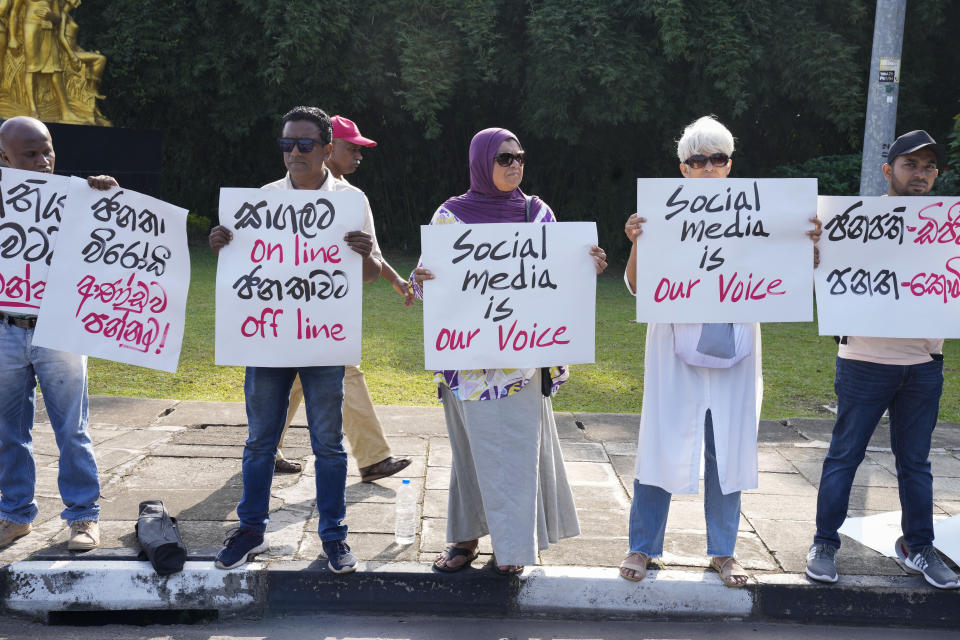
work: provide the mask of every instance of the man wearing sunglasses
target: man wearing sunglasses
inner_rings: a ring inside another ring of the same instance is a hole
[[[412,461],[408,458],[397,458],[393,457],[367,388],[362,370],[358,366],[346,365],[344,376],[343,430],[351,445],[351,452],[356,459],[362,482],[370,482],[394,475],[408,466]],[[332,150],[325,164],[334,177],[346,183],[344,175],[354,173],[362,161],[362,148],[376,146],[376,142],[361,135],[356,124],[352,121],[336,114],[331,119],[333,135]],[[275,463],[275,471],[281,473],[296,473],[301,471],[301,463],[285,458],[282,451],[285,435],[303,399],[302,387],[298,376],[292,387],[286,421],[279,441]],[[382,270],[381,276],[393,285],[394,289],[405,298],[405,306],[410,306],[414,298],[410,285],[381,257]]]
[[[937,420],[943,381],[943,339],[917,339],[843,336],[840,340],[836,369],[837,416],[828,453],[823,464],[818,494],[815,537],[807,556],[806,575],[815,580],[832,584],[838,580],[835,556],[840,546],[839,528],[846,518],[851,489],[857,469],[864,458],[868,443],[883,413],[888,410],[892,450],[895,460],[902,513],[901,523],[903,535],[896,543],[898,554],[907,566],[922,573],[927,582],[940,589],[960,588],[960,579],[942,560],[933,545],[933,481],[929,456],[932,434]],[[943,149],[926,131],[916,130],[900,136],[890,147],[887,162],[882,168],[890,196],[923,196],[930,192],[946,156]]]
[[[245,390],[249,436],[244,448],[242,472],[243,493],[237,509],[240,525],[227,539],[214,562],[219,569],[231,569],[246,563],[250,556],[269,548],[264,536],[269,512],[270,491],[278,442],[293,380],[299,376],[307,399],[307,412],[311,443],[315,457],[316,499],[319,521],[318,530],[330,570],[337,573],[352,572],[356,567],[356,558],[346,543],[347,528],[344,524],[347,459],[342,443],[343,366],[324,367],[246,367]],[[331,152],[332,126],[326,113],[315,107],[298,106],[283,116],[282,136],[277,140],[288,172],[283,179],[264,185],[263,189],[300,189],[360,192],[356,188],[333,176],[324,164]],[[345,239],[348,246],[363,257],[363,282],[368,283],[380,278],[380,254],[369,204],[364,196],[364,217],[361,230],[347,233]],[[216,253],[233,239],[230,229],[217,225],[210,233],[209,244]]]
[[[67,549],[77,551],[90,550],[100,545],[99,512],[100,489],[97,466],[88,429],[87,356],[31,345],[37,316],[26,310],[18,313],[0,312],[0,548],[29,533],[38,514],[35,492],[36,469],[32,451],[32,441],[36,388],[39,383],[59,451],[58,483],[64,508],[60,516],[69,523],[70,531]],[[0,128],[0,158],[10,168],[45,173],[54,173],[55,154],[50,133],[43,123],[31,117],[18,116],[7,120]],[[86,179],[91,189],[106,190],[119,185],[111,176],[91,176]]]

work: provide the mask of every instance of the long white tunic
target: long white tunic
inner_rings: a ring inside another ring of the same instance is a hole
[[[745,325],[754,333],[754,348],[751,354],[731,368],[720,369],[689,366],[674,354],[673,324],[652,322],[648,325],[645,350],[645,381],[634,478],[643,484],[658,486],[671,493],[698,494],[706,410],[711,409],[721,490],[724,494],[756,488],[758,484],[757,434],[762,396],[761,340],[759,324]]]

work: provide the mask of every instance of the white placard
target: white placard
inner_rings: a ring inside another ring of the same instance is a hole
[[[8,312],[19,315],[37,315],[46,287],[47,274],[52,258],[63,206],[70,184],[69,177],[3,167],[0,171],[0,312]]]
[[[815,215],[817,191],[816,179],[670,179],[638,179],[638,213],[647,219],[637,243],[637,321],[689,323],[703,322],[812,321],[812,294],[813,244],[804,232],[814,227],[809,220]]]
[[[426,369],[435,370],[534,367],[594,362],[596,273],[588,248],[597,242],[596,224],[591,222],[546,223],[456,224],[421,226],[422,264],[433,272],[435,279],[424,282],[424,341]]]
[[[839,335],[905,338],[960,338],[960,197],[875,197],[829,196],[820,198],[818,214],[823,224],[823,232],[819,243],[820,264],[815,274],[819,331],[820,335]]]
[[[34,345],[172,372],[177,368],[184,330],[186,302],[190,279],[190,259],[186,235],[187,211],[143,194],[118,188],[102,191],[90,188],[85,180],[73,177],[65,204],[55,256],[50,268],[46,290],[33,339]]]
[[[344,242],[345,233],[362,229],[363,205],[362,193],[303,190],[270,190],[225,188],[220,191],[219,222],[233,232],[233,240],[219,252],[216,294],[216,364],[273,367],[321,366],[359,364],[361,348],[362,258]]]

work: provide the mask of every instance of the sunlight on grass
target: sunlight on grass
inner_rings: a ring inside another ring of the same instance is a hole
[[[174,374],[96,359],[90,359],[90,394],[201,400],[243,400],[243,368],[214,366],[214,295],[216,256],[205,248],[192,249],[192,270],[187,312],[187,325],[178,371]],[[627,292],[617,271],[598,280],[596,326],[596,363],[573,366],[571,378],[555,398],[555,408],[565,411],[636,413],[640,412],[643,386],[643,348],[646,326],[634,323],[634,298]],[[375,404],[436,405],[436,389],[430,372],[423,369],[422,306],[405,308],[389,284],[382,280],[364,287],[363,369]],[[764,419],[828,415],[822,406],[834,400],[833,382],[836,345],[830,336],[818,336],[815,322],[805,323],[771,323],[763,325],[764,396],[763,411]],[[958,343],[948,341],[945,347],[945,381],[940,420],[960,422],[960,383],[954,363],[960,354]],[[416,257],[390,254],[387,258],[398,272],[406,275],[414,266]]]

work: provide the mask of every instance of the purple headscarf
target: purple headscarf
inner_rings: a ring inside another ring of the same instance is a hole
[[[525,222],[525,196],[519,187],[509,192],[500,191],[493,182],[492,175],[494,158],[501,144],[508,139],[518,140],[516,136],[508,130],[501,128],[490,128],[479,131],[472,139],[469,151],[470,177],[470,188],[465,194],[448,199],[443,206],[452,213],[462,222],[468,224],[504,222]],[[531,196],[530,220],[534,220],[542,202],[535,196]]]

